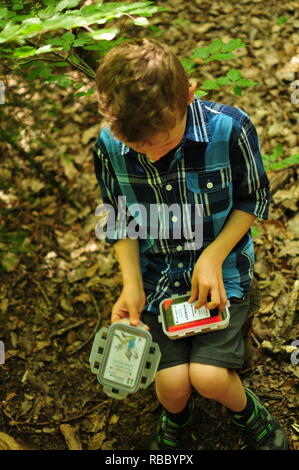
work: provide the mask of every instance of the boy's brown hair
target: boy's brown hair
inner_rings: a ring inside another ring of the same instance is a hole
[[[106,119],[114,135],[121,140],[129,142],[145,142],[158,133],[169,130],[175,126],[178,112],[182,118],[187,110],[188,100],[188,78],[180,62],[167,46],[153,39],[138,39],[125,41],[111,49],[105,56],[96,72],[96,83],[99,100],[99,111]]]

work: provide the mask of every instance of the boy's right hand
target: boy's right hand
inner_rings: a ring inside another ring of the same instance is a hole
[[[112,311],[111,319],[111,323],[113,323],[124,319],[125,318],[129,318],[131,325],[138,326],[140,319],[140,315],[144,308],[146,300],[146,296],[143,288],[138,287],[134,286],[124,286],[121,293],[119,297],[113,306]]]

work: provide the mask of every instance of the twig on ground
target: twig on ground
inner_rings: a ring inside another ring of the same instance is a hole
[[[69,424],[61,424],[60,426],[60,430],[64,437],[69,450],[82,450],[82,445],[77,430]]]

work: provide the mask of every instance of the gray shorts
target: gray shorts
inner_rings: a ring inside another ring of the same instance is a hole
[[[230,298],[230,321],[227,328],[213,332],[209,332],[175,340],[171,339],[163,332],[161,324],[158,320],[158,315],[151,312],[145,311],[142,314],[142,321],[148,325],[154,342],[158,342],[161,352],[161,358],[158,370],[192,362],[213,365],[230,369],[242,368],[244,363],[244,342],[242,332],[242,327],[251,310],[249,291],[242,299]]]

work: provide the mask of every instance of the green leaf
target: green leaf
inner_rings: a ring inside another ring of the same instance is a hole
[[[243,87],[255,86],[257,83],[253,81],[249,80],[245,78],[242,78],[238,80],[237,79],[236,83],[238,86]]]
[[[149,23],[148,19],[145,17],[139,17],[135,19],[134,19],[133,23],[138,26],[147,26]]]
[[[59,12],[64,10],[68,8],[73,8],[77,6],[80,2],[80,0],[61,0],[57,5],[55,8],[55,11]]]
[[[119,29],[115,27],[111,28],[108,28],[90,33],[90,36],[95,40],[106,40],[110,41],[113,40],[118,33],[119,31]]]
[[[198,59],[196,58],[206,59],[209,55],[208,48],[206,47],[201,47],[194,49],[194,50],[191,56],[191,59]]]
[[[49,38],[47,42],[52,45],[57,46],[62,46],[64,50],[69,50],[70,47],[73,43],[75,39],[75,35],[70,32],[68,32],[59,37],[55,37],[50,39]]]
[[[223,41],[221,39],[217,39],[211,43],[207,48],[209,54],[213,54],[221,50],[223,45],[224,45]]]
[[[275,158],[279,158],[283,153],[283,149],[281,144],[278,144],[274,150],[272,154]]]
[[[202,83],[201,88],[205,90],[209,90],[218,89],[219,87],[219,86],[216,80],[205,80],[203,84]]]
[[[94,89],[92,89],[86,92],[79,92],[75,94],[76,95],[74,96],[79,98],[83,96],[89,96],[93,94],[93,92],[94,94],[96,90]]]
[[[46,53],[50,53],[54,51],[58,51],[62,49],[61,47],[54,47],[52,49],[51,45],[46,45],[41,47],[37,49],[36,48],[35,55],[38,55]]]
[[[285,159],[284,158],[284,163],[288,164],[286,165],[292,165],[294,164],[298,165],[299,163],[299,154],[295,154],[290,156]]]
[[[59,86],[62,88],[66,88],[73,84],[73,80],[68,77],[65,75],[55,75],[48,81],[52,82],[56,82],[58,86]]]
[[[44,19],[50,18],[50,17],[54,16],[55,12],[55,6],[48,6],[48,7],[42,10],[39,10],[38,13],[39,18]]]
[[[14,57],[18,58],[22,58],[30,56],[35,54],[36,49],[34,47],[28,46],[23,46],[14,50],[13,55]]]
[[[92,45],[88,45],[84,46],[84,49],[87,50],[95,50],[98,52],[99,56],[103,56],[104,55],[113,47],[122,42],[123,42],[124,39],[120,38],[112,41],[104,40],[97,41],[97,43]]]
[[[221,86],[228,85],[232,84],[231,83],[231,80],[227,77],[218,77],[216,80],[217,84]]]
[[[259,237],[261,233],[259,229],[257,227],[253,226],[251,226],[251,229],[250,227],[252,237],[255,238]]]
[[[231,52],[239,48],[246,47],[246,44],[240,39],[232,39],[221,48],[222,52]]]
[[[242,94],[242,90],[239,86],[235,86],[234,88],[233,86],[233,91],[236,95],[241,96]]]
[[[279,16],[278,18],[277,16],[276,23],[277,25],[281,25],[288,21],[289,19],[289,17],[285,16]]]
[[[241,73],[239,70],[235,69],[232,69],[228,71],[227,74],[226,74],[229,79],[234,82],[241,78]]]
[[[0,34],[0,44],[6,42],[16,39],[14,38],[19,34],[21,30],[21,26],[19,25],[14,25],[10,22],[8,22],[3,29]]]
[[[201,90],[197,90],[195,93],[196,96],[200,98],[204,96],[208,95],[208,92]]]
[[[89,44],[94,44],[94,40],[93,39],[90,35],[89,33],[79,33],[77,38],[74,40],[73,47],[82,47]]]
[[[34,47],[28,46],[23,46],[18,48],[14,50],[13,56],[17,58],[23,58],[41,54],[45,53],[49,53],[53,51],[61,50],[61,48],[51,48],[51,45],[46,45],[36,49]]]
[[[0,18],[6,18],[8,17],[10,12],[9,12],[7,8],[0,8]]]
[[[194,64],[194,62],[190,59],[186,58],[184,58],[180,61],[185,70],[187,74],[191,74],[193,70]]]
[[[214,60],[230,60],[235,58],[236,57],[233,53],[229,52],[230,53],[218,53],[212,56],[205,60],[206,63],[208,63]]]
[[[36,61],[31,66],[30,71],[27,77],[30,81],[35,79],[37,78],[42,79],[46,79],[52,75],[52,68],[50,65],[40,61]]]
[[[13,3],[12,8],[14,11],[23,9],[24,5],[23,4],[23,0],[14,0]]]

